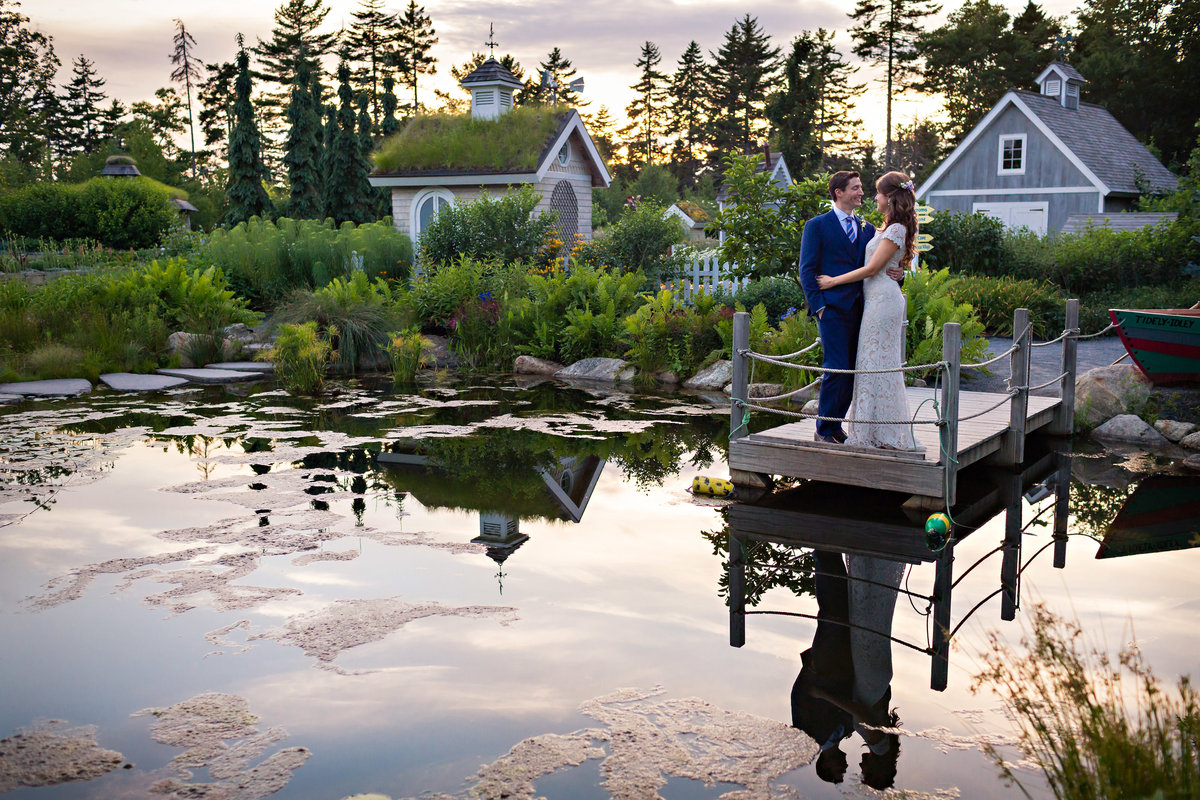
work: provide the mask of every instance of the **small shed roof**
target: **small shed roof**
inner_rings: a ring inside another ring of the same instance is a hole
[[[708,213],[700,206],[694,203],[686,201],[680,201],[667,208],[663,215],[671,215],[681,217],[689,227],[702,229],[711,219]]]
[[[463,86],[495,83],[504,84],[519,88],[523,86],[522,81],[492,57],[490,57],[459,82]]]
[[[1049,72],[1056,71],[1066,79],[1077,81],[1084,83],[1088,82],[1077,69],[1065,62],[1059,61],[1052,61],[1035,80],[1039,85]]]
[[[1132,231],[1170,223],[1178,217],[1178,213],[1170,212],[1157,213],[1143,212],[1116,212],[1112,213],[1089,213],[1070,215],[1061,230],[1062,233],[1074,233],[1083,231],[1090,227],[1105,227],[1117,231]]]
[[[173,197],[168,201],[181,212],[196,212],[199,210],[196,207],[186,200],[178,197]]]

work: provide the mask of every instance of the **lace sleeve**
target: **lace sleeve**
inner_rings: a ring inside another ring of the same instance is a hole
[[[901,223],[894,223],[888,226],[884,232],[884,237],[890,240],[899,248],[903,250],[905,246],[906,236],[906,231],[904,227]]]

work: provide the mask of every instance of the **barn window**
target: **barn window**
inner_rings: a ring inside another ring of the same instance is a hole
[[[997,175],[1021,175],[1025,174],[1026,152],[1026,134],[1006,134],[999,137],[998,168]]]
[[[1058,80],[1048,80],[1044,82],[1043,94],[1050,96],[1059,96],[1061,89],[1061,82]]]
[[[557,156],[557,160],[560,166],[566,166],[569,164],[571,152],[569,142],[564,143]]]
[[[562,256],[569,255],[574,236],[579,232],[579,219],[578,202],[574,188],[570,181],[562,180],[556,183],[550,197],[550,208],[558,214],[558,224],[557,229],[563,242]]]

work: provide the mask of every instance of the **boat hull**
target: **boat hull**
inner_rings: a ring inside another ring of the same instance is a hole
[[[1193,382],[1200,382],[1200,310],[1150,309],[1112,309],[1110,316],[1128,353],[1140,371],[1155,385]]]

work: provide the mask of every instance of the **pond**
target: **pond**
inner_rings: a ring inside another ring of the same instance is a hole
[[[1012,730],[993,694],[971,690],[990,633],[1018,643],[1036,602],[1082,624],[1091,642],[1115,651],[1135,634],[1147,660],[1166,681],[1195,670],[1200,641],[1194,481],[1159,475],[1163,465],[1136,453],[1034,451],[1023,476],[979,471],[966,475],[956,519],[969,535],[941,554],[901,509],[900,495],[806,484],[743,505],[689,494],[694,475],[727,476],[728,407],[695,395],[654,396],[507,378],[428,384],[408,393],[364,382],[338,384],[321,400],[296,399],[270,385],[131,396],[109,393],[0,410],[0,755],[0,791],[14,798],[201,797],[339,798],[372,792],[385,797],[718,798],[878,796],[863,779],[919,797],[1016,797],[983,750],[990,745],[1017,762]],[[841,743],[847,761],[843,783],[815,767],[825,713],[791,699],[803,665],[848,662],[900,731],[868,750],[860,730]],[[934,618],[942,612],[958,629],[946,659],[935,653]],[[1036,768],[1024,762],[1016,772],[1035,797],[1049,796]],[[1108,531],[1122,505],[1140,513],[1131,525]],[[853,627],[827,625],[840,596]],[[933,593],[948,564],[954,591]],[[834,575],[849,562],[850,589]]]

